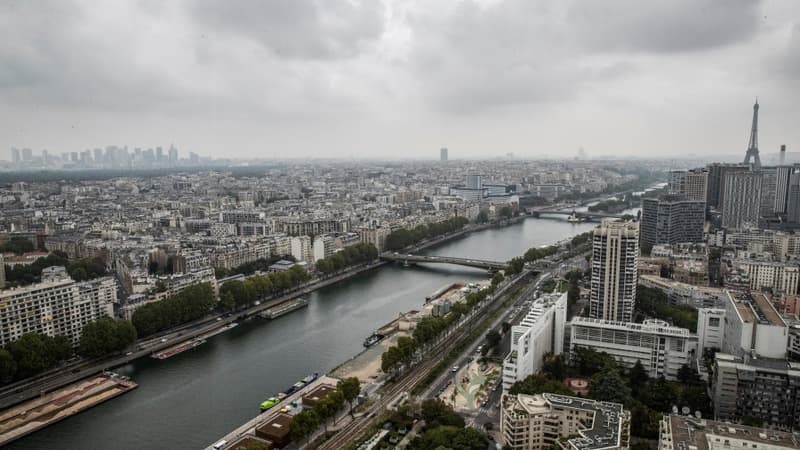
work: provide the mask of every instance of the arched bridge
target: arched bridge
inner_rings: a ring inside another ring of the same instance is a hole
[[[380,258],[387,261],[399,261],[405,264],[414,263],[433,263],[452,264],[470,267],[480,268],[490,270],[503,270],[507,268],[507,262],[492,261],[468,258],[462,258],[442,256],[433,256],[406,254],[402,254],[386,252],[380,255]]]
[[[573,211],[563,210],[542,209],[530,208],[528,211],[530,215],[538,216],[543,214],[568,216],[568,219],[588,220],[606,218],[622,218],[623,214],[618,214],[598,212]]]

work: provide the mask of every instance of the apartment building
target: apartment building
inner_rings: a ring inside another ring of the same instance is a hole
[[[534,301],[528,313],[519,325],[512,326],[511,333],[510,350],[503,363],[503,390],[507,391],[514,383],[540,371],[542,367],[544,357],[548,352],[559,356],[563,351],[563,341],[567,310],[567,292],[558,294],[546,294]]]
[[[711,390],[716,420],[734,420],[744,417],[751,417],[763,420],[765,423],[790,429],[800,426],[800,400],[798,391],[800,391],[800,364],[781,359],[757,358],[747,355],[740,357],[725,353],[716,353],[715,358]]]
[[[637,260],[639,252],[639,224],[635,222],[609,221],[604,221],[600,226],[594,229],[592,245],[590,308],[589,314],[591,318],[628,322],[632,320],[636,293],[637,277]]]
[[[0,345],[4,345],[17,339],[24,334],[33,332],[53,336],[67,336],[77,347],[83,326],[91,321],[104,316],[113,316],[114,305],[117,301],[117,288],[113,277],[104,277],[79,283],[70,278],[63,266],[53,266],[42,271],[42,281],[28,286],[0,291]]]
[[[689,416],[672,415],[664,415],[660,423],[658,450],[691,450],[695,449],[712,450],[794,450],[800,448],[797,439],[793,433],[785,432],[776,430],[717,421]]]
[[[621,450],[628,449],[630,445],[630,412],[619,403],[603,402],[575,397],[543,393],[536,395],[519,394],[515,396],[506,396],[502,397],[500,425],[503,444],[505,449],[516,450],[543,450],[557,448],[568,450]]]
[[[691,200],[683,195],[667,195],[660,198],[642,198],[642,210],[640,230],[641,244],[649,246],[661,244],[692,243],[704,242],[705,200]]]
[[[570,355],[579,347],[590,348],[599,352],[605,352],[614,357],[621,366],[631,369],[638,360],[652,378],[663,376],[669,380],[677,380],[677,374],[682,364],[691,365],[696,355],[698,338],[687,329],[673,326],[659,320],[647,320],[642,323],[622,322],[579,317],[575,317],[569,325],[570,335]]]
[[[759,290],[764,289],[770,289],[774,292],[778,292],[790,295],[797,294],[800,281],[800,266],[794,263],[785,263],[769,261],[763,261],[751,259],[738,259],[732,261],[732,266],[746,273],[749,279],[751,289]]]

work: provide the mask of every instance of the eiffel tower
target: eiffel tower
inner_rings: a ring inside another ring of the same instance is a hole
[[[757,99],[753,107],[753,115],[750,139],[744,162],[746,164],[750,164],[751,157],[753,160],[753,169],[760,169],[761,165],[758,148],[757,130],[758,126],[758,115],[759,105]]]

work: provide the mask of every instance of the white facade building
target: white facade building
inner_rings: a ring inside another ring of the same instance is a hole
[[[302,236],[295,236],[291,237],[290,245],[291,249],[291,254],[296,260],[310,262],[313,256],[311,237],[304,235]]]
[[[788,341],[788,327],[767,297],[761,292],[728,292],[728,300],[725,304],[726,317],[724,329],[723,352],[738,357],[750,356],[753,352],[760,357],[781,359],[786,357]]]
[[[720,350],[723,348],[725,325],[725,318],[726,310],[722,308],[698,308],[697,330],[698,340],[698,351],[714,348]]]
[[[86,323],[104,316],[113,316],[113,307],[117,300],[117,287],[113,277],[104,277],[78,283],[69,277],[63,267],[51,267],[43,273],[42,282],[23,287],[0,291],[0,346],[16,340],[25,333],[39,333],[51,336],[65,336],[71,339],[73,345],[78,345],[83,327]]]
[[[548,352],[559,356],[563,351],[563,341],[567,310],[567,292],[557,294],[546,294],[534,301],[529,312],[519,325],[511,327],[511,348],[503,363],[503,390],[507,391],[514,383],[539,372],[542,367],[544,357]]]
[[[632,368],[638,360],[652,378],[663,376],[669,380],[675,380],[681,365],[692,365],[697,350],[698,338],[687,329],[673,326],[659,320],[647,320],[643,323],[621,322],[579,317],[574,317],[570,326],[570,351],[571,355],[579,347],[590,348],[599,352],[605,352],[615,358],[622,367]]]
[[[736,424],[676,415],[664,415],[660,425],[658,450],[691,450],[695,449],[714,450],[795,450],[800,448],[796,438],[792,433],[768,429],[760,427],[752,427]]]

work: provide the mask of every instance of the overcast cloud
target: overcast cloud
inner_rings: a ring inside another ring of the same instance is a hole
[[[182,151],[214,156],[277,158],[310,157],[437,158],[439,147],[448,146],[452,158],[496,157],[512,152],[521,157],[573,157],[582,145],[590,156],[609,155],[745,155],[753,99],[758,95],[761,105],[761,152],[769,156],[783,143],[800,152],[800,3],[795,0],[483,0],[463,1],[293,0],[101,1],[81,0],[19,1],[0,2],[0,155],[7,160],[10,146],[62,152],[115,144],[139,147],[174,144]]]

